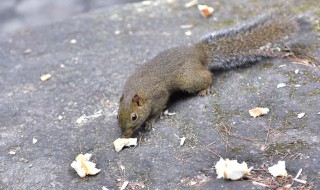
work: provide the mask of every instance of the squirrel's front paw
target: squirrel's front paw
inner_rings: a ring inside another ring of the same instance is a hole
[[[212,92],[210,87],[207,88],[203,90],[199,91],[198,95],[201,96],[205,96],[211,94]]]
[[[153,125],[155,122],[156,121],[150,120],[148,121],[146,121],[145,124],[145,129],[149,131],[151,130]]]

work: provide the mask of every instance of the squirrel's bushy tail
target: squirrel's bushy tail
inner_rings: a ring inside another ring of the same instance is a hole
[[[289,44],[300,31],[300,24],[297,18],[288,12],[280,11],[273,11],[244,26],[235,29],[217,32],[206,35],[198,44],[204,50],[206,59],[206,64],[219,69],[226,69],[243,65],[247,63],[258,61],[266,57],[274,57],[284,46]]]

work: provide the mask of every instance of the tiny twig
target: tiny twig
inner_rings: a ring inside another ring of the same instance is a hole
[[[211,144],[217,143],[215,141],[211,143],[210,143],[207,145],[204,146],[208,146],[206,147],[213,145]]]
[[[259,185],[263,187],[269,188],[270,186],[266,184],[254,181],[251,182],[255,185]]]
[[[290,153],[287,152],[282,158],[283,161]],[[278,154],[280,154],[279,152]]]
[[[202,144],[206,149],[215,155],[220,158],[222,158],[222,156],[214,150],[213,150],[207,146],[203,144]]]
[[[117,165],[120,172],[122,182],[123,181],[125,180],[125,169],[122,169],[121,167],[122,165],[120,161],[117,161]]]
[[[229,144],[228,140],[227,142],[218,130],[217,131],[217,132],[222,139],[226,144],[227,145],[232,149],[234,148]]]
[[[79,147],[80,153],[82,153],[82,149],[80,140],[78,138],[79,143]]]
[[[266,169],[252,169],[252,171],[269,171]]]
[[[269,125],[267,130],[267,134],[265,142],[265,147],[267,145],[270,133],[272,120],[272,114],[270,117]]]
[[[253,141],[251,142],[259,143],[259,140],[255,139],[252,139],[248,137],[240,136],[232,134],[229,136],[237,138],[244,140]]]
[[[301,154],[302,153],[298,153],[291,159],[293,160],[297,159]]]
[[[294,179],[298,179],[302,172],[302,167],[298,172]]]
[[[299,64],[306,66],[308,66],[317,67],[313,64],[312,64],[313,62],[318,61],[319,61],[319,58],[306,54],[306,55],[299,57],[297,57],[293,51],[288,47],[286,47],[289,52],[289,53],[285,54],[287,55],[282,56],[282,58],[285,58],[289,60],[294,63]]]

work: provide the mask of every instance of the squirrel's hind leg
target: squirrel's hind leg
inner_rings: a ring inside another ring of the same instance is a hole
[[[212,83],[212,73],[207,70],[203,69],[198,69],[200,70],[189,70],[181,75],[180,74],[179,83],[180,84],[179,88],[181,91],[185,91],[191,93],[197,93],[201,96],[203,96],[211,93],[210,87]]]

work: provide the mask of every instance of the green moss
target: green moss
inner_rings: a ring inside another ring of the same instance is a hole
[[[282,121],[281,123],[281,127],[276,130],[283,131],[289,129],[304,129],[306,126],[306,122],[308,118],[307,117],[303,117],[301,120],[300,118],[298,123],[297,121],[297,117],[298,113],[293,111],[289,111],[288,113]],[[279,122],[279,119],[278,120]]]
[[[239,145],[234,147],[233,147],[230,152],[232,153],[234,157],[236,157],[240,155],[245,149],[245,145]]]
[[[253,93],[257,93],[258,90],[253,86],[251,85],[246,85],[245,88],[246,90]]]
[[[179,128],[180,134],[186,138],[185,145],[190,147],[194,147],[198,142],[198,134],[195,133],[193,129],[193,125],[194,126],[192,123],[189,123],[185,124],[180,127]]]
[[[268,146],[265,152],[265,155],[271,157],[285,156],[289,156],[297,153],[301,153],[304,148],[308,147],[308,145],[306,141],[301,140],[297,140],[297,141],[286,143],[280,143],[272,144]]]
[[[226,112],[222,109],[221,108],[218,100],[216,98],[214,101],[214,105],[213,110],[214,108],[214,114],[218,116],[226,115],[228,113]]]
[[[291,127],[293,124],[289,119],[287,116],[286,116],[283,122],[282,123],[281,127],[277,129],[280,131],[282,131],[286,129]]]
[[[297,6],[293,7],[293,11],[298,14],[305,13],[307,11],[314,10],[320,10],[320,5],[318,1],[310,0],[303,0],[305,1],[301,1],[301,4]],[[319,17],[320,16],[320,12],[319,11],[315,11],[315,13],[313,13]]]
[[[309,97],[312,96],[320,96],[320,89],[315,89],[313,90],[312,90],[306,93],[302,93],[301,96]]]

